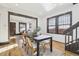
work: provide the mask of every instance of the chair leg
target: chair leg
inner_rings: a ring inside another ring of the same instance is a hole
[[[44,44],[44,53],[46,50],[46,44]]]
[[[36,51],[36,49],[34,47],[32,50],[32,54],[33,56]]]

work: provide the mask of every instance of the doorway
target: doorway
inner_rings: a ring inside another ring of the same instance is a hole
[[[15,34],[21,33],[20,32],[21,27],[18,27],[21,25],[18,23],[26,23],[25,28],[26,30],[29,30],[30,26],[31,23],[31,25],[32,31],[33,29],[38,27],[38,18],[34,17],[21,14],[13,12],[8,12],[8,38],[10,38],[10,36],[17,36]],[[22,26],[24,26],[23,24]],[[28,28],[26,28],[26,27],[27,27]]]
[[[14,22],[10,22],[10,36],[14,36],[16,32],[16,23]]]

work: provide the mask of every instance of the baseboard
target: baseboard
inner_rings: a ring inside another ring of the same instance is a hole
[[[58,42],[64,44],[65,44],[65,43],[54,40],[52,41]]]
[[[9,41],[5,42],[0,42],[0,46],[1,45],[9,44]]]

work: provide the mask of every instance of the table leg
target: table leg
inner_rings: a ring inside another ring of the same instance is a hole
[[[52,36],[50,39],[50,50],[52,53]]]
[[[37,42],[37,56],[39,56],[39,42]]]

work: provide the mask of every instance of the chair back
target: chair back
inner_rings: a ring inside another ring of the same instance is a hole
[[[32,46],[33,48],[32,44],[31,39],[27,37],[26,40],[27,38],[28,44],[31,48]]]
[[[11,43],[16,43],[16,37],[14,36],[15,37],[11,37],[9,38]]]

